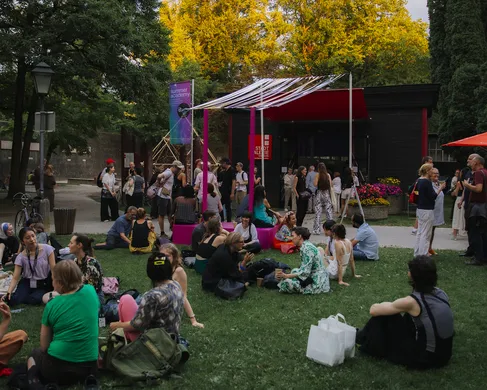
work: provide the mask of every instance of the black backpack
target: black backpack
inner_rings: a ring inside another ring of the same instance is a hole
[[[103,169],[98,175],[96,181],[97,185],[99,188],[103,188],[103,181],[102,183],[103,176],[105,172],[105,169]]]
[[[289,265],[284,263],[278,262],[271,258],[264,258],[254,263],[247,268],[247,279],[255,281],[258,278],[264,278],[268,275],[273,273],[276,268],[280,268],[284,270],[290,269]]]

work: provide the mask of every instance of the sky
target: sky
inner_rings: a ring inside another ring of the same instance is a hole
[[[427,22],[428,22],[428,17],[427,0],[408,0],[407,7],[413,19],[422,19]]]

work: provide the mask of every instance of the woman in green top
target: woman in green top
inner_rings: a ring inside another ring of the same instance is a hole
[[[41,384],[53,383],[63,386],[67,386],[82,382],[89,376],[96,374],[98,353],[98,316],[100,304],[94,288],[90,285],[83,285],[82,279],[83,275],[75,261],[65,260],[58,263],[53,270],[53,287],[60,295],[48,302],[43,313],[40,337],[40,348],[33,351],[27,362],[28,372],[29,388],[42,388]]]

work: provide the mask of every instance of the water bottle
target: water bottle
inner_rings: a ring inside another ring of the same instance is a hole
[[[100,328],[104,328],[106,326],[106,322],[104,314],[102,310],[100,308],[99,315],[99,326]]]

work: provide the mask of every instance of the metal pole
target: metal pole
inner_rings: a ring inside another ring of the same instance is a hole
[[[249,171],[251,172],[249,175],[249,189],[248,208],[251,213],[253,209],[254,189],[254,176],[253,171],[254,173],[255,159],[255,107],[252,107],[250,113],[250,131],[249,154],[250,160]]]
[[[349,165],[350,169],[353,169],[352,157],[353,141],[352,137],[353,133],[353,92],[352,88],[353,84],[352,74],[350,71],[349,78]]]
[[[203,156],[203,166],[202,171],[203,169],[202,198],[202,212],[206,211],[207,205],[208,181],[208,145],[209,139],[208,130],[208,121],[209,123],[208,111],[206,108],[204,111],[204,133]]]
[[[194,182],[195,178],[193,177],[194,171],[194,166],[193,168],[194,160],[194,134],[193,130],[194,122],[194,110],[191,110],[191,147],[190,168],[190,172],[189,174],[191,186]],[[194,107],[194,79],[192,79],[192,107]]]
[[[264,159],[264,143],[265,145],[264,138],[264,122],[263,111],[265,111],[261,108],[260,112],[261,132],[261,160],[262,180],[262,185],[265,186],[265,178]],[[263,104],[263,90],[261,85],[261,107]],[[249,173],[253,175],[253,171]]]
[[[40,182],[39,184],[40,196],[43,200],[44,196],[44,158],[44,138],[45,126],[46,126],[45,122],[44,101],[44,97],[41,96],[40,99],[41,106],[40,117],[40,162],[39,175]]]

